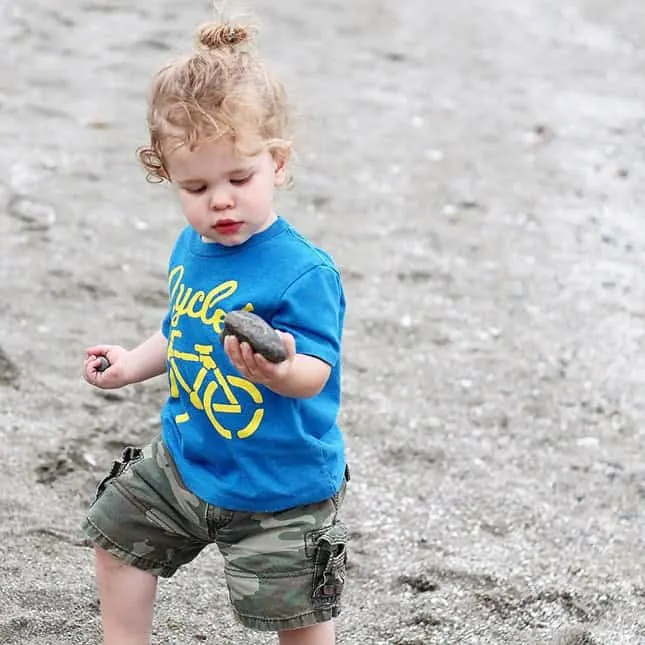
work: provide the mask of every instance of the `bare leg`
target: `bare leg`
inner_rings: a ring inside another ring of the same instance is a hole
[[[97,547],[95,551],[96,555],[96,572],[104,634],[104,645],[150,645],[150,637],[157,580],[155,576],[120,562],[104,550]]]
[[[335,630],[334,621],[330,620],[310,627],[284,631],[279,632],[279,641],[280,645],[335,645]]]

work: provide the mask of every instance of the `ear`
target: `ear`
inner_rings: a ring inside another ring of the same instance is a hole
[[[286,182],[288,177],[287,170],[287,166],[291,151],[291,147],[285,147],[273,151],[273,155],[275,172],[274,180],[274,184],[277,188],[283,186]]]

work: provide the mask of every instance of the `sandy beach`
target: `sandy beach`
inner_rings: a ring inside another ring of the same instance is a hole
[[[339,645],[645,645],[645,423],[645,82],[645,6],[641,0],[405,0],[251,1],[246,4],[261,25],[259,44],[287,82],[299,118],[293,189],[279,194],[279,213],[332,254],[343,272],[348,299],[342,417],[352,474],[344,516],[352,532],[345,608],[338,623]],[[101,392],[82,382],[84,348],[100,341],[132,346],[158,328],[166,305],[166,261],[183,220],[169,186],[147,184],[134,152],[145,140],[145,95],[151,75],[161,63],[191,46],[196,25],[212,18],[211,3],[0,0],[0,455],[0,645],[96,645],[101,640],[92,551],[83,542],[78,527],[98,481],[125,444],[142,444],[159,432],[159,410],[167,392],[164,377],[119,391]],[[272,644],[274,637],[245,631],[235,623],[228,605],[220,557],[213,548],[160,587],[154,631],[154,645]]]

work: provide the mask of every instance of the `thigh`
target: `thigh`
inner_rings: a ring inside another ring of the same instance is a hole
[[[206,521],[206,504],[187,490],[181,481],[171,457],[161,440],[157,439],[143,448],[126,448],[121,459],[113,464],[111,471],[99,484],[94,502],[89,509],[82,527],[88,540],[125,563],[159,576],[171,576],[179,566],[193,559],[210,541]]]
[[[340,613],[340,604],[346,572],[346,559],[347,529],[338,516],[344,493],[344,485],[337,495],[323,502],[267,514],[249,513],[235,513],[232,521],[217,533],[217,542],[225,560],[225,572],[233,609],[241,622],[252,629],[278,631],[304,627],[328,621]]]

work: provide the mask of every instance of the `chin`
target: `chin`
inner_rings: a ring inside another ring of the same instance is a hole
[[[224,246],[230,247],[237,246],[244,243],[248,238],[248,236],[228,236],[224,237],[219,237],[215,240],[219,243]]]

